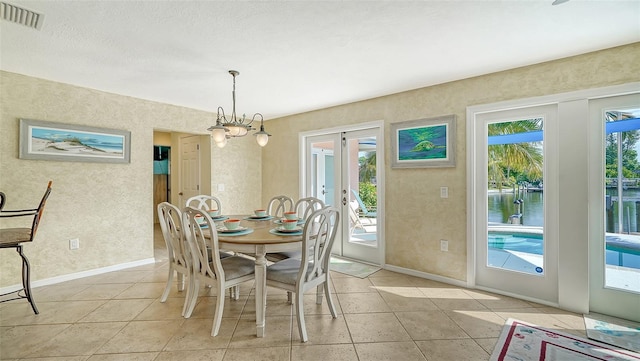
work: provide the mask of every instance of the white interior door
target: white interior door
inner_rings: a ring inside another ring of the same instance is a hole
[[[383,175],[381,161],[380,127],[363,130],[351,131],[334,131],[324,134],[305,137],[305,165],[304,169],[305,187],[304,194],[322,199],[326,204],[338,207],[341,212],[341,231],[334,246],[334,254],[353,259],[375,264],[384,264],[383,221],[382,193],[377,190],[382,186]]]
[[[590,311],[612,315],[640,322],[640,113],[640,93],[593,100],[589,102],[590,121],[589,217],[590,275],[589,279],[590,291],[589,307]]]
[[[179,199],[180,207],[184,207],[186,200],[194,196],[201,194],[200,185],[201,180],[200,171],[200,136],[189,136],[180,138],[180,184]]]
[[[476,229],[472,231],[475,238],[476,259],[475,282],[478,287],[555,303],[558,299],[558,285],[557,158],[557,130],[557,105],[548,105],[479,114],[474,125],[477,138],[475,145],[476,182],[474,191],[476,199],[475,218]]]

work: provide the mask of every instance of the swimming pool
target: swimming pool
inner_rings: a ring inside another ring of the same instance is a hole
[[[502,230],[489,230],[488,235],[488,247],[494,249],[526,253],[538,255],[543,255],[543,236],[541,232],[522,232]],[[606,234],[606,264],[609,265],[640,269],[640,237],[634,237],[618,234]]]

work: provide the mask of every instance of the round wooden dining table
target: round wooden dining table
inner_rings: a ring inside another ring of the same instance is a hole
[[[255,257],[256,319],[256,333],[257,337],[265,337],[266,288],[266,271],[267,261],[265,257],[267,253],[283,252],[300,250],[301,246],[302,236],[300,233],[289,235],[282,235],[269,232],[278,227],[277,218],[270,217],[262,219],[255,218],[255,216],[239,215],[230,215],[229,219],[241,219],[241,227],[253,229],[252,233],[235,235],[231,233],[224,233],[218,232],[218,239],[220,249],[242,253],[249,254]]]

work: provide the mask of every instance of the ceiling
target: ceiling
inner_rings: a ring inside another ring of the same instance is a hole
[[[292,1],[39,1],[1,0],[45,15],[40,31],[0,19],[0,69],[7,71],[123,95],[213,112],[221,105],[228,114],[231,110],[232,69],[241,71],[236,80],[237,110],[239,114],[260,112],[268,119],[309,111],[570,56],[640,41],[640,1],[602,1],[574,0],[554,6],[551,0],[519,1]]]

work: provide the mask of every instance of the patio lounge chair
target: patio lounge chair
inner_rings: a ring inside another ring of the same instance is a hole
[[[360,211],[360,215],[366,217],[370,217],[374,218],[377,217],[377,213],[378,212],[369,210],[362,200],[359,195],[355,190],[351,189],[351,190],[354,195],[356,201],[358,202]]]

